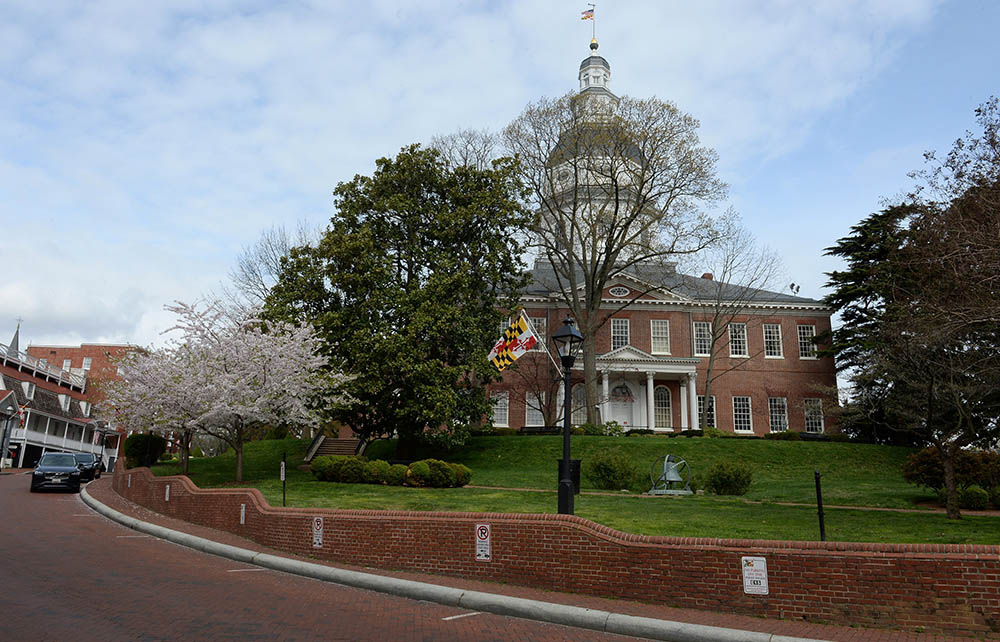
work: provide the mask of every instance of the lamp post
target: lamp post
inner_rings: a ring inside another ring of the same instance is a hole
[[[570,372],[584,340],[582,336],[575,326],[572,318],[568,317],[563,322],[563,326],[553,334],[552,339],[560,356],[563,369],[564,389],[563,454],[561,462],[560,478],[558,490],[558,513],[563,514],[574,514],[574,489],[570,469],[570,436],[571,402]]]

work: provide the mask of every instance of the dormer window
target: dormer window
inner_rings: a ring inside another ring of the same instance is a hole
[[[84,417],[89,417],[90,415],[91,404],[85,401],[81,401],[80,404],[82,412]]]
[[[36,384],[29,382],[21,382],[22,387],[25,396],[27,400],[33,400],[35,393]]]
[[[69,395],[63,394],[59,394],[59,401],[61,409],[65,412],[69,412],[70,403],[70,399]]]

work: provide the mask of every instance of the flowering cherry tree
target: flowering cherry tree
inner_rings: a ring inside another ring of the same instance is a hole
[[[312,407],[318,390],[338,381],[340,377],[327,371],[327,360],[317,354],[318,341],[311,327],[262,320],[255,309],[248,312],[226,307],[218,302],[187,303],[178,302],[166,308],[177,315],[177,324],[166,332],[179,333],[166,348],[143,351],[122,363],[124,381],[110,389],[105,406],[119,422],[134,428],[148,427],[158,431],[180,430],[187,445],[191,433],[203,433],[217,438],[232,446],[236,456],[236,481],[242,481],[243,445],[265,425],[301,426],[316,422]]]

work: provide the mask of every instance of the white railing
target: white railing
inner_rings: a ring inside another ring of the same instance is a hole
[[[21,351],[11,351],[7,345],[0,343],[0,358],[7,360],[15,361],[36,371],[40,371],[61,381],[80,388],[85,388],[86,378],[84,374],[74,374],[71,372],[54,366],[47,363],[43,363],[41,359],[33,357]]]

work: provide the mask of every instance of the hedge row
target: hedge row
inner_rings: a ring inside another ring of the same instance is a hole
[[[311,471],[318,480],[345,483],[362,483],[401,486],[441,488],[466,486],[471,479],[471,469],[461,464],[444,462],[436,459],[427,459],[414,462],[407,466],[400,464],[392,465],[383,460],[370,461],[364,456],[327,455],[314,458],[311,464]]]

